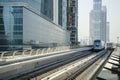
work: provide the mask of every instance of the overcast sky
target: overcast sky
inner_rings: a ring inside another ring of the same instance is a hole
[[[103,0],[102,3],[104,7],[104,5],[107,6],[107,21],[110,22],[110,40],[115,42],[118,40],[116,40],[119,35],[120,38],[120,0]],[[78,27],[79,31],[78,29],[79,33],[78,33],[79,35],[79,41],[81,37],[85,36],[89,36],[89,14],[93,7],[93,0],[78,0],[78,18],[79,16],[78,21],[78,25],[79,29]]]

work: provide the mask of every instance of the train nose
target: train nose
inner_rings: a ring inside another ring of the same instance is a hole
[[[99,45],[96,45],[96,47],[99,47]]]

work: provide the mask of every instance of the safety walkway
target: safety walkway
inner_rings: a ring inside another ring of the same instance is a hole
[[[99,77],[105,80],[120,80],[120,47],[116,47],[116,48],[110,57],[107,63],[104,67],[104,68],[99,75]],[[99,78],[98,80],[100,80]]]

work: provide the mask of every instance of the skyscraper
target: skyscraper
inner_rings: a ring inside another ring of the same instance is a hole
[[[78,0],[67,0],[68,4],[67,5],[68,8],[66,9],[68,10],[67,14],[67,18],[68,22],[67,21],[68,30],[70,30],[71,34],[70,32],[70,37],[71,45],[77,45],[78,41]]]
[[[65,0],[0,0],[0,49],[1,51],[8,50],[24,49],[24,47],[28,46],[32,48],[50,47],[59,46],[65,46],[70,45],[70,32],[67,28],[66,23],[67,25],[67,17],[63,17],[66,16],[67,16],[67,2],[63,1]],[[61,3],[59,2],[61,1]]]
[[[106,25],[107,25],[106,28],[106,42],[107,42],[111,41],[109,39],[109,34],[110,34],[109,30],[110,26],[108,25],[111,23],[107,22]]]
[[[106,6],[102,6],[102,13],[101,20],[102,18],[101,22],[102,20],[101,24],[102,22],[101,27],[101,40],[105,41],[106,42],[107,37],[106,34],[107,30],[106,26],[107,28],[106,22],[107,24],[107,10]]]
[[[102,5],[102,0],[92,0],[94,1],[93,4],[93,9],[90,13],[90,37],[92,40],[93,41],[97,39],[102,40],[106,42],[106,20],[107,16],[105,15],[107,15],[107,11],[105,5],[103,8]]]

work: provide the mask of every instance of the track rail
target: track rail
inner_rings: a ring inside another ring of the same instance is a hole
[[[80,73],[79,76],[78,76],[74,79],[79,80],[79,79],[82,80],[95,80],[98,75],[106,63],[109,58],[110,54],[111,56],[112,51],[107,51],[106,53],[93,63],[91,66],[84,70],[84,72]]]
[[[83,65],[82,66],[81,68],[76,70],[74,73],[75,74],[70,75],[64,79],[67,80],[73,80],[84,71],[88,68],[95,62],[101,58],[101,57],[105,55],[106,51],[104,51],[94,57],[88,61]]]

